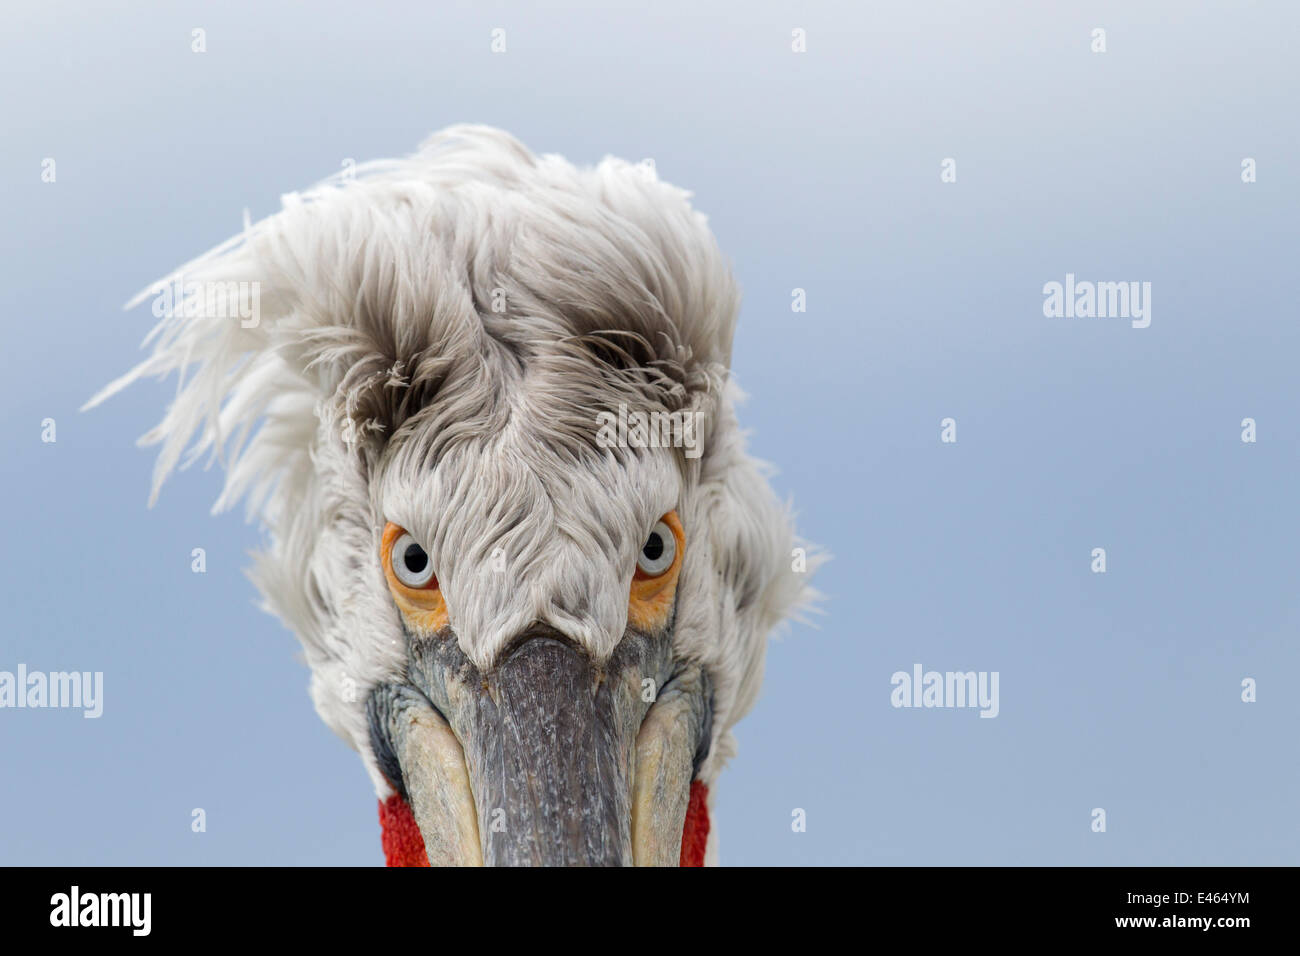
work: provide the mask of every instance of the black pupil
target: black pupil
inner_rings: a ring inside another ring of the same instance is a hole
[[[652,561],[656,561],[661,557],[664,552],[664,543],[658,532],[652,532],[643,548],[643,553],[648,560]]]
[[[427,566],[428,562],[428,557],[425,551],[417,544],[411,544],[406,549],[403,556],[403,560],[406,568],[413,574],[419,574],[423,572]]]

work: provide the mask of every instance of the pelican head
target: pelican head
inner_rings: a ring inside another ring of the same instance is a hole
[[[734,750],[732,729],[758,695],[768,633],[810,596],[790,516],[743,447],[729,365],[738,290],[702,215],[647,165],[608,159],[589,169],[531,152],[499,130],[462,125],[434,135],[412,157],[353,168],[283,202],[283,208],[145,291],[160,318],[146,360],[91,401],[93,405],[141,376],[181,373],[176,399],[144,441],[160,445],[153,495],[173,469],[209,452],[227,467],[218,510],[242,500],[267,531],[250,573],[266,604],[302,641],[318,713],[361,757],[379,798],[384,847],[390,864],[677,865],[716,859],[710,812],[717,776]]]

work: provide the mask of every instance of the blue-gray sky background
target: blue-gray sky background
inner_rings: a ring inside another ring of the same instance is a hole
[[[238,513],[209,517],[221,475],[196,468],[172,478],[154,510],[145,507],[153,455],[133,444],[158,418],[176,382],[138,386],[89,414],[76,408],[134,362],[153,315],[120,304],[157,277],[278,207],[279,197],[356,161],[408,153],[430,132],[462,120],[503,126],[535,150],[583,161],[654,158],[661,177],[695,192],[745,291],[733,368],[751,397],[742,414],[757,454],[779,466],[774,485],[797,505],[802,533],[835,553],[817,582],[828,597],[819,629],[797,626],[770,646],[767,681],[717,793],[723,862],[734,864],[1300,864],[1297,674],[1300,419],[1296,290],[1300,6],[1290,3],[729,3],[659,2],[634,12],[603,3],[239,3],[8,4],[0,36],[0,313],[4,326],[0,670],[103,670],[106,708],[98,721],[71,711],[0,710],[0,864],[381,864],[375,800],[358,759],[314,715],[295,638],[257,608],[241,567],[261,533]],[[928,669],[1000,671],[1001,714],[891,708],[889,675],[919,662]],[[1152,323],[1043,317],[1041,287],[1070,271],[1084,279],[1152,282]],[[957,419],[958,443],[940,444],[939,421]],[[1090,573],[1092,548],[1107,548],[1109,572]],[[1257,419],[1259,442],[1240,442],[1242,418]],[[190,573],[193,547],[207,549],[207,574]],[[1258,703],[1240,701],[1242,678],[1258,680]],[[1257,159],[1258,183],[1241,183],[1242,158]],[[1090,53],[1092,28],[1105,27],[1108,52]],[[1090,831],[1092,807],[1107,809],[1107,833]],[[956,158],[958,182],[940,183],[943,158]],[[793,288],[807,289],[808,312],[791,313]],[[207,833],[190,832],[193,807],[206,809]],[[793,28],[807,29],[807,53],[791,53]],[[489,52],[495,27],[506,29],[507,54]],[[207,53],[190,52],[193,28],[206,29]],[[57,419],[57,443],[40,442],[45,417]],[[791,832],[792,809],[807,811],[807,833]],[[44,158],[57,160],[57,182],[40,181]]]

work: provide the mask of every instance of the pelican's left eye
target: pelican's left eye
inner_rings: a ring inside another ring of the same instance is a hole
[[[432,565],[428,555],[409,533],[402,533],[394,543],[390,551],[393,574],[402,584],[410,588],[417,589],[426,587],[434,577]]]
[[[661,519],[651,531],[638,556],[637,567],[647,577],[657,577],[667,571],[673,564],[675,558],[677,542],[673,530]]]

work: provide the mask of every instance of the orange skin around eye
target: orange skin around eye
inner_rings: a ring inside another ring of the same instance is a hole
[[[677,582],[685,549],[685,540],[683,528],[676,512],[672,511],[662,517],[662,521],[669,526],[676,540],[676,551],[673,562],[667,570],[655,577],[648,576],[638,567],[631,582],[628,615],[629,625],[644,632],[652,633],[662,630],[668,622],[672,610]]]
[[[399,537],[406,533],[404,529],[389,521],[384,530],[381,542],[380,559],[389,588],[399,609],[411,628],[423,635],[433,634],[448,625],[448,617],[446,607],[435,575],[426,586],[418,589],[409,587],[398,580],[392,569],[391,553],[393,545]]]
[[[675,536],[677,546],[673,564],[661,574],[652,578],[637,568],[631,582],[628,609],[628,625],[644,632],[652,633],[664,629],[670,617],[685,546],[684,531],[674,510],[662,518]],[[390,521],[385,527],[381,542],[380,559],[389,588],[398,607],[409,625],[420,634],[427,635],[435,633],[448,625],[447,609],[435,576],[424,588],[410,588],[397,579],[392,569],[392,546],[405,530]]]

